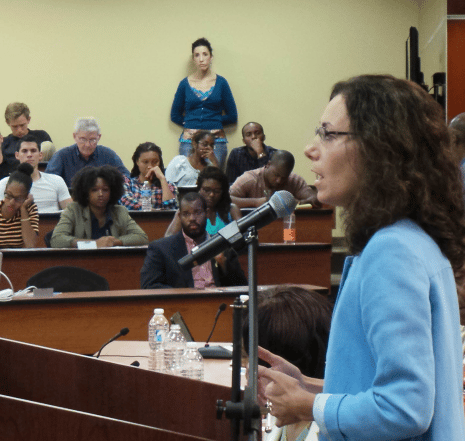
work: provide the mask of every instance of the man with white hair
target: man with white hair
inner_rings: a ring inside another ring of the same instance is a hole
[[[124,175],[129,176],[130,174],[120,158],[114,151],[107,147],[97,144],[101,137],[100,128],[97,122],[94,118],[79,118],[75,125],[73,136],[76,143],[68,147],[63,148],[59,150],[53,155],[48,164],[45,172],[59,175],[64,179],[69,188],[71,185],[72,179],[79,170],[87,166],[95,166],[110,165],[115,167]]]

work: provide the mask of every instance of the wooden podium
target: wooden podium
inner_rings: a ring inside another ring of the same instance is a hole
[[[138,441],[153,440],[175,441],[188,440],[229,440],[230,424],[228,419],[216,420],[216,399],[230,400],[230,388],[208,383],[142,370],[135,367],[116,364],[80,355],[0,338],[0,404],[2,411],[0,415],[0,432],[4,440],[79,440],[94,441],[109,440],[113,441],[126,440]]]

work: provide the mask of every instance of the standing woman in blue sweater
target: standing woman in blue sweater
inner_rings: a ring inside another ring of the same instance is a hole
[[[223,77],[212,72],[211,66],[212,56],[212,48],[208,40],[202,37],[192,44],[192,56],[196,69],[194,73],[181,81],[175,95],[171,111],[171,120],[184,128],[180,138],[180,154],[188,156],[191,150],[191,141],[194,134],[199,130],[207,130],[211,132],[215,139],[214,153],[218,160],[220,168],[223,170],[227,154],[227,141],[223,126],[237,123],[237,111],[234,99],[227,80]]]

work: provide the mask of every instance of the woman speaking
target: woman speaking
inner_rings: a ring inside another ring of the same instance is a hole
[[[259,356],[270,364],[272,368],[259,367],[261,397],[269,399],[278,427],[314,418],[319,427],[319,440],[386,440],[460,441],[465,439],[463,399],[463,368],[456,280],[460,281],[465,254],[465,221],[461,177],[450,142],[442,108],[418,85],[389,76],[365,75],[336,84],[307,153],[312,162],[312,170],[317,176],[315,184],[320,202],[342,207],[345,214],[345,230],[352,255],[347,258],[333,314],[327,352],[324,380],[316,380],[302,374],[298,368],[265,350],[259,350]]]

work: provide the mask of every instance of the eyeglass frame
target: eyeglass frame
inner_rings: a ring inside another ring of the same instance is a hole
[[[76,139],[81,143],[85,145],[86,144],[93,145],[97,145],[99,140],[99,138],[95,138],[90,139],[79,137]]]
[[[27,195],[26,197],[15,197],[12,195],[8,193],[4,192],[4,199],[10,200],[14,200],[17,203],[22,205],[26,200],[27,199]]]
[[[333,131],[328,131],[325,126],[319,126],[321,127],[316,127],[315,131],[315,135],[319,136],[321,140],[325,141],[329,141],[328,136],[335,135],[337,136],[342,135],[351,135],[355,134],[353,132]]]

